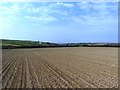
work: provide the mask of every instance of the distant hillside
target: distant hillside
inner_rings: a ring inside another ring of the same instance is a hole
[[[3,49],[19,48],[35,48],[50,47],[118,47],[119,46],[118,43],[61,43],[63,44],[56,43],[44,42],[34,41],[20,40],[14,40],[0,39],[0,44]]]
[[[6,48],[35,48],[44,47],[48,47],[57,45],[57,44],[46,42],[33,41],[21,40],[12,40],[4,39],[0,39],[1,43],[0,41],[0,45],[1,45],[3,49]]]
[[[10,40],[2,39],[2,46],[31,46],[38,45],[38,42],[34,41],[30,41],[18,40]]]

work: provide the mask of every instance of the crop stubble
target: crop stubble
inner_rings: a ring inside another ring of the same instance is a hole
[[[5,88],[69,88],[107,88],[118,87],[118,50],[117,48],[91,47],[79,47],[77,48],[50,48],[30,49],[19,49],[7,50],[3,50],[2,65],[2,87]]]

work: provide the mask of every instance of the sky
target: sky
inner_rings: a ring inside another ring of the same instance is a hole
[[[2,32],[2,34],[0,38],[4,39],[33,40],[45,41],[61,43],[74,42],[118,42],[118,3],[116,2],[0,2],[0,32]]]

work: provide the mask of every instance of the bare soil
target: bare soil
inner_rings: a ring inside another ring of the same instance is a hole
[[[97,47],[78,47],[72,48],[68,47],[70,48],[49,48],[29,49],[21,49],[3,50],[2,65],[2,87],[5,88],[69,88],[113,88],[113,87],[117,88],[118,86],[118,48]]]

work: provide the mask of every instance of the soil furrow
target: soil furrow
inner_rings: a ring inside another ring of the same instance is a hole
[[[92,47],[87,48],[77,47],[79,48],[74,48],[70,47],[72,48],[49,48],[29,49],[19,49],[7,50],[3,50],[4,54],[2,58],[2,87],[5,88],[33,88],[31,89],[38,88],[43,88],[41,89],[48,88],[117,88],[118,86],[118,58],[116,54],[118,54],[116,48],[90,48]]]
[[[31,88],[31,84],[30,75],[30,70],[28,64],[29,63],[28,60],[27,56],[25,57],[26,65],[26,80],[27,78],[26,83],[26,88]]]
[[[3,78],[3,88],[10,88],[11,87],[12,80],[16,72],[16,67],[17,67],[18,61],[17,61],[19,59],[15,60],[14,65],[9,66],[8,68],[11,68],[8,70],[8,73],[5,75],[5,78]],[[14,71],[14,72],[13,72]],[[6,78],[6,79],[5,79]]]

